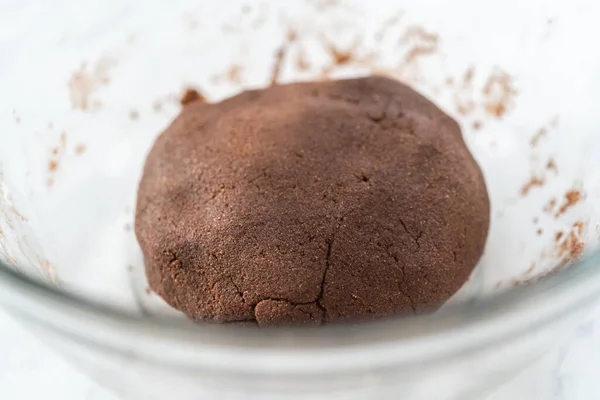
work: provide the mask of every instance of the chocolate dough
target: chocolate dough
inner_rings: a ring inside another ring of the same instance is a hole
[[[422,96],[400,83],[381,76],[357,79],[286,85],[242,93],[217,104],[189,103],[156,142],[147,160],[139,188],[135,228],[144,256],[147,275],[152,289],[171,305],[196,320],[223,322],[255,321],[260,325],[312,324],[419,312],[439,306],[453,295],[467,279],[483,251],[489,224],[489,201],[481,171],[464,144],[458,124]]]

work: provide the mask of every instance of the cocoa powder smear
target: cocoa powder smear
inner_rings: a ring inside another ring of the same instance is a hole
[[[380,76],[358,79],[273,86],[267,89],[244,92],[217,104],[189,102],[168,129],[159,137],[147,159],[138,194],[135,231],[144,255],[146,270],[151,288],[172,306],[198,321],[268,325],[320,324],[351,319],[365,319],[435,309],[451,297],[465,282],[482,254],[488,231],[490,207],[483,175],[464,143],[458,124],[426,99],[401,83]]]

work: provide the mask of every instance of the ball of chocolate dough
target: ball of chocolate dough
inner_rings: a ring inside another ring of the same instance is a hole
[[[139,188],[135,227],[151,288],[172,306],[196,320],[223,322],[257,322],[259,326],[313,324],[419,312],[442,305],[465,283],[482,253],[488,231],[490,207],[483,175],[464,143],[459,126],[431,102],[399,82],[381,77],[284,85],[243,93],[216,104],[190,103],[159,138],[148,156]]]

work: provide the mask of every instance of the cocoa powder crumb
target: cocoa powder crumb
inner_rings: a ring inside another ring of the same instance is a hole
[[[109,78],[108,74],[111,68],[115,67],[115,60],[105,58],[99,60],[92,68],[88,68],[87,63],[82,63],[79,69],[72,75],[67,84],[69,89],[69,97],[71,104],[74,109],[79,109],[83,111],[90,109],[96,109],[101,107],[99,100],[90,98],[100,87],[109,84]]]
[[[557,265],[548,271],[519,282],[520,285],[531,283],[556,274],[565,268],[573,262],[579,260],[583,253],[585,248],[585,244],[583,240],[583,236],[587,223],[583,221],[579,221],[574,223],[570,231],[566,232],[560,231],[556,233],[554,238],[555,244],[551,252],[544,251],[540,256],[544,258],[550,255],[557,259]]]
[[[508,105],[510,104],[517,93],[517,90],[513,87],[511,75],[501,70],[496,70],[489,77],[483,89],[483,93],[486,98],[485,103],[485,108],[488,113],[497,118],[503,117],[507,110]]]
[[[406,31],[403,37],[403,41],[410,38],[414,38],[433,44],[437,44],[439,38],[437,34],[428,32],[423,28],[419,26],[410,26]]]
[[[295,29],[289,28],[287,34],[287,39],[288,43],[294,42],[297,38],[298,37],[297,32]]]
[[[232,83],[236,84],[240,84],[241,82],[241,67],[237,65],[233,65],[228,69],[227,74],[227,79]]]
[[[305,54],[303,52],[299,52],[296,59],[296,66],[298,70],[302,71],[306,71],[310,69],[310,65],[306,58]]]
[[[550,158],[547,163],[546,168],[546,169],[554,171],[557,175],[558,173],[558,169],[556,164],[554,160],[555,159]]]
[[[420,57],[434,53],[436,48],[431,46],[416,46],[411,49],[407,54],[405,58],[405,62],[407,63],[411,63],[413,62]]]
[[[193,88],[186,88],[183,94],[180,99],[180,105],[185,106],[191,103],[196,102],[200,102],[204,103],[206,102],[206,98],[197,90]]]
[[[381,27],[377,33],[375,34],[375,38],[378,42],[382,40],[386,35],[389,30],[399,23],[401,19],[404,14],[404,10],[400,10],[393,15],[382,23]]]
[[[576,230],[577,235],[582,238],[585,227],[586,223],[585,223],[582,221],[577,221],[579,222],[575,222],[573,226]]]
[[[474,66],[470,66],[465,72],[465,74],[463,78],[463,84],[466,86],[470,85],[474,76],[475,68]]]
[[[404,57],[404,65],[410,65],[417,61],[420,57],[433,54],[437,50],[439,38],[437,34],[428,32],[421,27],[417,26],[411,26],[405,31],[404,35],[400,38],[399,43],[410,44],[410,48]]]
[[[270,82],[271,86],[276,85],[279,79],[279,78],[283,64],[285,58],[286,50],[285,46],[281,46],[277,51],[275,55],[275,61],[272,72]]]
[[[50,150],[51,157],[47,165],[47,169],[50,175],[47,179],[47,186],[49,187],[54,184],[54,179],[53,174],[58,170],[60,162],[60,156],[65,153],[67,144],[67,135],[64,130],[60,135],[59,140],[59,144],[55,147]]]
[[[494,115],[499,118],[503,116],[506,111],[506,107],[505,104],[501,103],[497,103],[493,104],[489,104],[486,106],[486,110],[490,113]]]
[[[22,221],[27,221],[27,218],[20,213],[14,206],[15,205],[10,205],[9,210],[18,218]]]
[[[555,215],[555,219],[559,217],[565,213],[571,208],[578,204],[582,197],[582,193],[578,190],[570,190],[564,196],[565,200]]]
[[[481,129],[482,127],[482,122],[478,120],[477,120],[473,122],[472,126],[473,130],[477,131]]]
[[[561,257],[563,262],[569,262],[574,261],[580,258],[583,253],[584,249],[584,242],[582,242],[581,237],[583,233],[584,227],[584,222],[578,222],[573,225],[573,229],[571,230],[563,241],[559,243],[558,252],[558,256]]]
[[[295,42],[297,38],[297,32],[290,28],[286,35],[286,39],[285,43],[280,46],[275,55],[275,63],[274,63],[271,75],[270,84],[272,86],[277,84],[279,80],[288,49]]]
[[[138,119],[139,118],[139,114],[138,111],[134,110],[131,110],[129,114],[129,116],[130,120],[134,121]]]
[[[84,144],[80,144],[76,146],[75,150],[74,150],[76,155],[82,155],[86,150],[86,146]]]
[[[40,267],[46,271],[46,272],[50,273],[53,268],[52,264],[49,260],[45,259],[40,262]]]
[[[521,196],[525,196],[529,193],[532,188],[536,187],[540,187],[544,185],[545,181],[543,177],[542,178],[534,176],[532,177],[531,177],[530,181],[525,184],[521,189]]]
[[[7,262],[13,266],[15,266],[16,268],[17,264],[16,259],[15,259],[11,256],[5,252],[3,254]]]
[[[540,236],[543,234],[543,230],[541,228],[537,230],[537,235]]]
[[[56,171],[58,168],[58,162],[54,160],[50,160],[48,164],[48,170],[52,172]]]
[[[545,136],[547,132],[546,128],[540,128],[534,135],[531,139],[531,142],[530,140],[531,147],[537,147],[538,144],[541,139]]]
[[[475,109],[475,105],[474,102],[468,101],[470,102],[461,103],[456,103],[457,111],[460,115],[466,116],[467,115]]]
[[[547,213],[551,213],[556,205],[557,204],[557,200],[555,198],[551,198],[548,203],[544,206],[543,211]]]
[[[525,273],[528,274],[532,273],[536,266],[536,262],[534,261]]]

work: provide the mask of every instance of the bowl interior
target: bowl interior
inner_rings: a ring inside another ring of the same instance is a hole
[[[600,59],[581,39],[600,34],[595,16],[600,7],[593,1],[557,2],[509,0],[500,4],[470,0],[431,0],[399,5],[391,1],[297,1],[281,2],[232,0],[228,2],[186,1],[171,5],[148,4],[142,9],[113,0],[90,7],[68,3],[12,4],[3,17],[17,23],[0,23],[0,50],[8,62],[0,63],[0,140],[0,257],[16,270],[72,292],[146,316],[178,315],[147,289],[142,258],[132,229],[137,184],[146,153],[156,137],[180,111],[179,98],[186,87],[196,87],[211,101],[217,101],[242,90],[298,80],[330,79],[373,74],[387,74],[412,85],[460,122],[467,143],[484,171],[492,202],[492,223],[486,252],[469,282],[450,302],[471,303],[554,272],[598,246],[600,213],[600,122],[596,116],[596,105],[600,103]]]

